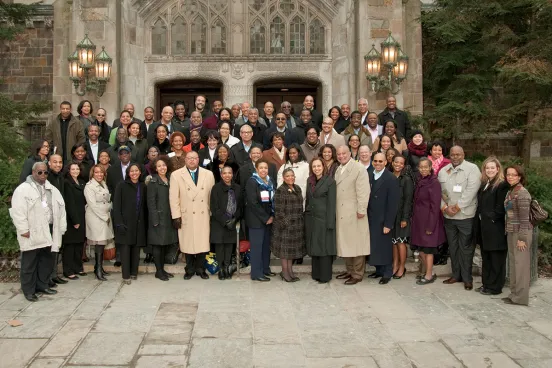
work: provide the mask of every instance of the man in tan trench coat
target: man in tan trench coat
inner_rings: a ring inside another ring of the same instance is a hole
[[[173,172],[170,178],[170,204],[173,226],[178,229],[180,249],[185,255],[186,265],[184,279],[189,280],[195,274],[204,279],[209,279],[204,267],[205,255],[210,249],[210,196],[211,190],[215,183],[212,172],[199,167],[199,158],[196,152],[192,151],[186,154],[185,167]]]
[[[367,219],[367,210],[370,194],[370,187],[368,174],[363,165],[351,159],[351,154],[348,146],[338,146],[337,151],[337,158],[341,165],[336,169],[335,180],[337,185],[336,216],[337,255],[345,259],[346,271],[336,277],[340,279],[346,279],[345,285],[353,285],[361,281],[365,271],[365,256],[370,254],[370,240],[369,227]]]

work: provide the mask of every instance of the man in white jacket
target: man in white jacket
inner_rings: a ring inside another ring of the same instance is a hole
[[[67,227],[65,205],[62,195],[52,184],[47,181],[48,171],[46,164],[38,162],[33,165],[32,174],[27,177],[26,181],[18,186],[14,192],[10,212],[11,217],[17,232],[17,237],[21,252],[21,288],[27,300],[34,302],[38,301],[37,293],[53,295],[58,292],[48,287],[52,264],[52,251],[58,252],[62,239]]]

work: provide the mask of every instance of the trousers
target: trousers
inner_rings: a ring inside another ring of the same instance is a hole
[[[528,305],[529,301],[530,275],[532,238],[528,237],[526,250],[520,251],[517,247],[517,242],[519,237],[517,233],[507,233],[508,253],[509,271],[510,293],[509,298],[515,303],[524,305]]]
[[[135,245],[121,244],[117,244],[117,248],[120,249],[122,270],[122,278],[126,280],[130,278],[130,276],[137,276],[140,256],[140,248]]]
[[[21,288],[25,296],[26,295],[33,295],[35,292],[44,290],[49,288],[49,284],[52,264],[52,257],[51,246],[37,249],[21,252],[21,267],[20,274]]]
[[[260,228],[249,228],[250,248],[251,274],[251,278],[254,279],[263,277],[270,272],[270,249],[271,225],[267,225]]]
[[[387,264],[389,265],[376,265],[376,274],[381,276],[384,278],[391,278],[393,275],[393,268],[392,264]]]
[[[350,257],[344,257],[347,272],[354,278],[360,280],[364,277],[366,264],[365,259],[367,258],[363,255],[364,256]]]
[[[202,253],[192,254],[185,253],[185,257],[186,261],[185,271],[187,274],[202,273],[205,271],[205,259],[206,253]]]
[[[333,256],[312,256],[312,278],[321,282],[329,282],[332,278],[332,272]]]
[[[215,246],[216,257],[218,262],[221,267],[224,266],[228,266],[231,264],[231,260],[232,252],[235,247],[235,243],[216,243]]]
[[[508,251],[506,250],[499,250],[489,251],[481,250],[482,262],[482,283],[485,288],[500,294],[505,283],[506,269],[506,262]]]
[[[63,267],[63,272],[66,277],[77,274],[82,271],[82,253],[83,247],[82,243],[67,243],[63,245],[63,255],[62,259]]]
[[[473,283],[472,269],[475,246],[472,241],[472,232],[473,218],[460,220],[446,219],[444,225],[449,247],[452,270],[452,277],[459,282],[469,283]]]
[[[52,250],[52,256],[51,254],[52,260],[52,271],[50,276],[50,280],[51,280],[58,277],[58,267],[60,259],[60,253],[58,252],[53,252]]]

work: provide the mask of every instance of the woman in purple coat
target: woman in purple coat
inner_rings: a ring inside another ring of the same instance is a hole
[[[426,157],[420,159],[418,167],[419,172],[419,176],[414,195],[411,228],[411,250],[419,250],[422,261],[422,271],[425,267],[425,274],[422,273],[416,284],[423,285],[435,282],[436,276],[432,271],[433,263],[433,256],[438,253],[438,247],[445,242],[444,222],[440,207],[441,199],[441,186],[437,178],[433,173],[432,162]]]

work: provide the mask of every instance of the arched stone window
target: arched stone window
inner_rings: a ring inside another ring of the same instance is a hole
[[[326,28],[318,10],[307,1],[291,0],[248,0],[249,44],[251,54],[269,54],[316,55],[322,55],[326,53],[325,48],[326,42],[325,38]],[[317,2],[312,0],[311,4]]]
[[[169,2],[154,19],[151,24],[151,55],[173,55],[177,56],[215,54],[226,54],[228,50],[229,30],[229,0],[178,0]]]
[[[153,25],[151,33],[152,49],[152,54],[157,55],[163,55],[167,53],[167,28],[165,22],[160,18],[158,18]]]

